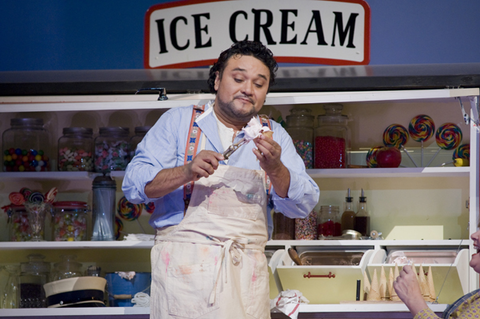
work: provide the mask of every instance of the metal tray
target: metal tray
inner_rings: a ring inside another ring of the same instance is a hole
[[[358,266],[365,252],[361,252],[355,251],[356,252],[334,251],[305,251],[300,254],[299,257],[303,265],[323,265],[346,266]]]
[[[457,256],[457,251],[449,250],[404,250],[400,251],[396,250],[394,251],[390,251],[387,256],[386,261],[387,264],[393,264],[397,260],[399,264],[406,264],[405,259],[416,264],[452,264],[455,260]]]

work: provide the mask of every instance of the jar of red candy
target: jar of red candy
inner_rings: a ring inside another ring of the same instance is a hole
[[[307,169],[313,168],[313,135],[314,117],[311,113],[311,109],[301,108],[295,108],[289,111],[291,114],[286,117],[286,129],[292,139],[298,154],[300,155],[304,162]]]
[[[50,171],[50,152],[49,137],[48,133],[44,127],[43,119],[37,118],[13,118],[10,122],[12,127],[4,131],[2,138],[3,142],[3,170],[8,172],[17,171]]]
[[[93,129],[81,127],[71,127],[67,128],[63,128],[63,136],[58,139],[58,171],[94,171],[93,158],[94,141],[93,138]]]
[[[341,114],[343,107],[341,104],[324,104],[325,114],[317,116],[317,126],[315,130],[314,159],[314,168],[346,168],[348,164],[347,151],[350,142],[349,131],[347,124],[348,120],[347,116]]]
[[[52,239],[55,241],[82,241],[87,240],[87,214],[89,210],[87,203],[79,201],[62,201],[53,203],[54,213],[52,225]]]
[[[341,236],[341,224],[339,218],[339,207],[331,205],[326,205],[320,207],[320,213],[318,217],[318,239],[322,239],[325,237]]]
[[[313,211],[306,217],[302,219],[297,217],[295,220],[295,240],[313,240],[317,239],[317,212]]]
[[[141,142],[143,138],[149,130],[152,127],[150,126],[139,126],[134,129],[135,134],[131,139],[131,150],[130,159],[132,159],[134,157],[137,145]]]
[[[8,216],[9,232],[9,241],[27,241],[31,240],[32,231],[30,227],[28,214],[24,205],[11,205],[7,208],[6,212]]]
[[[106,173],[112,171],[124,171],[130,160],[130,148],[129,127],[100,127],[99,134],[95,139],[95,172]]]

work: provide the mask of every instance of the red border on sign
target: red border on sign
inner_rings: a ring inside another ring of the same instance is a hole
[[[217,59],[202,60],[165,65],[157,67],[150,67],[148,62],[149,60],[150,35],[149,30],[150,17],[153,12],[158,10],[170,8],[204,3],[226,1],[231,1],[229,0],[185,0],[165,3],[154,5],[148,9],[145,15],[144,26],[144,69],[161,69],[184,68],[191,68],[211,65],[217,61]],[[329,0],[336,2],[343,2],[359,4],[364,7],[365,15],[365,26],[364,33],[365,37],[364,42],[364,60],[359,62],[348,61],[337,59],[302,57],[278,56],[273,56],[278,63],[297,63],[308,64],[331,65],[341,66],[344,65],[368,65],[370,62],[370,32],[371,14],[369,5],[363,0]]]

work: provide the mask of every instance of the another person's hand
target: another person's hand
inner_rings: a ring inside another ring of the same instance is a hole
[[[223,155],[213,151],[203,150],[197,154],[191,162],[184,166],[186,175],[188,176],[190,180],[195,181],[199,180],[202,176],[206,178],[213,174],[218,167],[220,161],[224,160]]]
[[[428,307],[425,301],[424,301],[415,271],[410,265],[405,265],[399,275],[393,283],[393,287],[395,290],[398,296],[406,305],[414,316],[419,312],[424,309]]]

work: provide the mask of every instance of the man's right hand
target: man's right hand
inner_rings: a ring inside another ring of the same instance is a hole
[[[214,173],[218,166],[220,161],[225,160],[222,154],[212,151],[203,150],[197,154],[191,162],[184,166],[185,171],[187,178],[191,181],[196,181],[203,177],[207,178]]]

